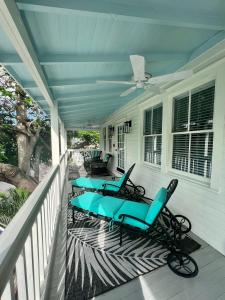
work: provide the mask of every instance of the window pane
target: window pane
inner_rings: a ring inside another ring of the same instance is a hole
[[[152,134],[161,134],[162,132],[162,107],[160,104],[160,106],[153,109],[153,113],[152,128]]]
[[[151,132],[152,116],[152,109],[145,111],[144,124],[144,133],[145,135],[149,135],[153,132]]]
[[[189,98],[188,96],[184,96],[186,97],[178,98],[174,99],[174,113],[173,128],[173,132],[180,132],[187,131],[188,129],[188,112],[189,102]]]
[[[149,137],[145,137],[144,154],[144,160],[151,163],[161,165],[161,136],[147,136]]]
[[[211,176],[212,153],[213,147],[213,133],[200,133],[198,134],[192,134],[191,137],[191,144],[190,165],[190,173],[191,173],[205,177],[210,178]]]
[[[172,164],[172,168],[187,172],[188,170],[188,162],[189,142],[189,134],[182,134],[180,135],[174,135],[173,138],[173,149]]]
[[[190,129],[191,131],[196,130],[201,130],[212,129],[213,125],[213,118],[214,102],[214,98],[215,86],[208,88],[198,92],[193,93],[191,97],[191,110],[190,125]]]

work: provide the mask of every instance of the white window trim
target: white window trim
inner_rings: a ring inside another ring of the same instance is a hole
[[[213,136],[213,144],[212,163],[212,167],[211,178],[202,177],[202,176],[183,171],[178,170],[172,167],[173,142],[173,136],[176,134],[190,134],[189,130],[188,132],[183,132],[172,133],[173,115],[173,106],[174,98],[178,97],[183,94],[188,93],[190,94],[191,91],[206,84],[212,82],[210,81],[215,81],[215,90],[214,103],[213,126],[213,130],[207,130],[191,131],[191,133],[198,133],[211,132],[215,133],[216,123],[216,117],[217,113],[216,108],[216,104],[217,100],[216,96],[217,80],[215,75],[210,78],[195,83],[175,93],[169,95],[170,111],[168,121],[168,129],[170,132],[167,145],[169,152],[167,172],[171,174],[176,174],[180,177],[196,182],[196,181],[204,185],[209,186],[216,190],[218,189],[218,186],[212,183],[214,179],[213,176],[213,167],[214,169],[213,161],[215,158],[215,149],[217,145],[215,143],[215,136]],[[190,115],[187,117],[190,118]]]
[[[144,125],[145,111],[149,109],[151,109],[157,106],[162,105],[162,109],[164,109],[164,106],[162,101],[162,97],[157,95],[150,100],[151,101],[149,104],[148,100],[146,103],[146,101],[140,105],[140,118],[141,122],[140,131],[141,140],[140,147],[140,157],[141,163],[145,166],[153,169],[154,170],[161,170],[162,166],[162,160],[163,144],[161,147],[161,165],[151,163],[144,160],[144,149],[145,137],[148,136],[153,136],[151,135],[145,135],[143,134],[144,130]],[[162,134],[160,134],[162,137],[162,142],[163,140],[163,126],[162,129]],[[162,117],[162,127],[163,125],[163,115]]]

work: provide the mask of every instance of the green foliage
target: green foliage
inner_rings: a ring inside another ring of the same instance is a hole
[[[0,163],[7,163],[15,165],[17,165],[18,161],[17,154],[17,144],[15,132],[16,131],[12,130],[12,127],[13,126],[4,124],[3,126],[2,124],[2,130],[0,130]]]
[[[78,132],[78,137],[79,137],[88,145],[93,145],[97,146],[99,144],[100,134],[98,131],[89,131],[81,130],[79,131]]]
[[[26,190],[21,188],[18,188],[14,189],[10,189],[8,193],[0,193],[0,222],[4,224],[6,226],[19,210],[25,202],[29,196],[30,192]]]
[[[76,138],[78,139],[77,146],[83,147],[90,146],[98,147],[99,145],[100,135],[99,131],[83,130],[79,130],[75,131],[69,131],[67,137],[68,143],[68,147],[71,147],[71,142],[72,138]]]

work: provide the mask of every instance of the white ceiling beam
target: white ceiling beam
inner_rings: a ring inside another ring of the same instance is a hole
[[[38,57],[39,61],[41,65],[56,65],[60,64],[83,63],[130,63],[129,54],[122,54],[124,55],[118,54],[119,55],[111,54],[107,55],[103,54],[95,55],[82,55],[60,54],[47,54]],[[179,61],[188,59],[189,53],[182,53],[156,52],[151,54],[145,53],[137,53],[145,57],[146,62],[167,61],[174,60]],[[10,54],[0,53],[0,62],[5,65],[15,65],[23,63],[20,57],[16,54]]]
[[[96,84],[100,85],[100,84],[95,82],[98,80],[107,80],[111,81],[117,80],[126,81],[131,80],[131,76],[127,75],[129,76],[114,76],[108,77],[110,76],[102,77],[103,76],[98,77],[84,78],[79,79],[75,79],[55,80],[49,80],[48,84],[50,88],[65,87],[69,87],[79,85],[89,85]],[[24,88],[28,89],[37,88],[36,83],[32,81],[28,81],[26,82],[22,82]]]
[[[105,97],[101,99],[97,98],[91,98],[87,100],[85,98],[85,102],[84,100],[79,101],[61,102],[58,103],[58,107],[61,108],[74,108],[81,105],[84,106],[92,105],[97,104],[95,105],[101,104],[108,103],[112,101],[116,101],[119,98],[119,101],[123,102],[128,100],[127,99],[126,97],[117,97],[118,98],[112,97]]]
[[[219,31],[218,30],[225,30],[225,20],[223,12],[219,12],[221,15],[212,15],[211,11],[207,12],[206,10],[197,10],[196,7],[189,7],[177,6],[176,4],[168,3],[168,5],[157,3],[157,1],[151,2],[151,1],[146,5],[140,5],[137,0],[137,4],[124,4],[118,1],[117,3],[108,1],[96,0],[93,1],[87,0],[65,1],[57,0],[17,0],[20,9],[29,11],[50,13],[67,14],[83,14],[86,16],[92,14],[104,17],[109,17],[114,20],[118,19],[119,20],[130,21],[153,24],[171,26],[195,28]]]
[[[119,88],[116,85],[116,88],[112,89],[94,90],[89,91],[77,92],[61,95],[55,95],[55,99],[58,103],[60,101],[62,102],[60,103],[65,102],[68,100],[72,100],[72,99],[76,100],[78,97],[79,99],[86,98],[92,98],[109,96],[113,95],[117,96],[125,90],[126,90],[126,85],[125,87],[123,86]]]
[[[32,76],[37,85],[40,89],[49,106],[53,106],[53,98],[49,88],[44,74],[39,62],[33,46],[26,29],[17,6],[14,0],[0,0],[0,20],[1,26],[5,31],[11,42],[15,48],[18,54]]]
[[[86,108],[88,107],[78,106],[78,107],[65,110],[60,109],[60,115],[62,118],[66,116],[64,115],[73,115],[75,113],[81,114],[79,113],[84,112],[91,113],[89,112],[103,113],[108,110],[113,108],[118,107],[118,103],[106,103],[108,104],[104,104],[100,106],[95,105],[97,106],[93,107],[95,106],[90,107]]]

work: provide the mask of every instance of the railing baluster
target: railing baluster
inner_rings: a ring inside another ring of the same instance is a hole
[[[16,265],[16,275],[17,281],[18,299],[21,300],[29,300],[27,296],[27,282],[25,265],[24,258],[24,248],[18,258]]]
[[[65,170],[67,159],[65,154],[60,161],[60,165],[53,168],[48,175],[31,195],[24,205],[13,219],[0,237],[1,242],[0,253],[0,300],[39,300],[45,297],[46,289],[47,285],[45,280],[50,269],[48,264],[51,260],[50,253],[51,253],[61,200],[61,194],[65,177]]]
[[[31,235],[29,235],[25,243],[25,257],[26,275],[26,281],[27,285],[28,297],[29,300],[34,299],[35,299],[34,279],[33,267],[32,250],[31,239]]]
[[[44,261],[43,244],[43,238],[42,229],[41,218],[41,214],[40,211],[37,217],[37,232],[38,244],[39,262],[39,273],[40,287],[40,289],[44,280]]]
[[[51,224],[50,215],[50,205],[49,207],[50,198],[52,191],[51,187],[48,194],[47,193],[46,202],[46,211],[47,219],[48,229],[47,227],[48,233],[48,243],[50,249],[51,241],[51,232],[50,228]]]
[[[16,294],[14,293],[16,293],[15,284],[15,273],[13,273],[15,272],[11,273],[10,278],[0,299],[3,300],[15,300],[16,298],[15,299]]]
[[[40,298],[40,278],[39,259],[38,246],[37,227],[37,221],[33,224],[32,231],[32,241],[31,239],[32,245],[32,250],[33,264],[34,278],[35,296],[35,300],[39,300]]]
[[[44,271],[45,273],[45,269],[47,264],[47,250],[46,235],[46,227],[44,213],[44,208],[42,204],[41,210],[41,214],[42,228],[43,243],[43,247],[44,261]]]
[[[47,261],[48,263],[49,247],[49,230],[48,232],[49,226],[47,212],[47,199],[48,195],[47,195],[43,204],[44,208],[44,212],[45,226],[46,242],[47,257]]]

